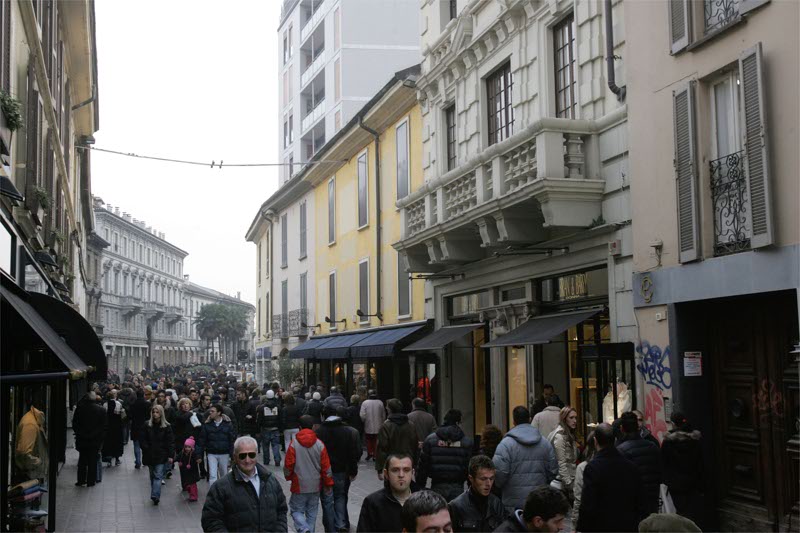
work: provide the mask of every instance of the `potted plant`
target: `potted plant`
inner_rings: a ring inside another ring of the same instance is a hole
[[[36,210],[31,214],[35,217],[38,224],[43,224],[45,210],[50,207],[50,199],[46,189],[34,185],[32,193],[37,203]]]
[[[0,115],[0,140],[2,140],[2,145],[0,149],[4,155],[10,155],[11,147],[11,140],[13,132],[23,127],[22,106],[21,102],[5,91],[0,89],[0,108],[2,112]]]

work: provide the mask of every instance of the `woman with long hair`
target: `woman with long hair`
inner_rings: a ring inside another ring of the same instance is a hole
[[[581,502],[583,482],[583,473],[588,463],[593,457],[596,451],[593,431],[587,437],[586,445],[583,451],[582,460],[576,468],[573,486],[573,492],[574,500],[571,517],[572,523],[572,530],[575,531],[578,521]]]
[[[151,499],[155,506],[159,504],[161,492],[161,484],[167,468],[173,461],[175,445],[174,437],[171,425],[167,422],[163,406],[156,403],[152,406],[150,419],[145,424],[141,446],[143,454],[143,463],[149,467],[151,488]]]
[[[572,499],[578,449],[576,434],[577,420],[577,411],[573,408],[569,406],[565,406],[559,413],[559,424],[548,437],[555,451],[558,464],[558,474],[557,478],[561,483],[562,489],[566,491],[570,499]]]
[[[120,458],[123,454],[123,422],[122,415],[124,411],[122,404],[116,400],[117,392],[112,389],[107,392],[106,397],[107,430],[103,444],[102,455],[104,462],[111,466],[112,459],[116,461],[118,467],[121,463]]]

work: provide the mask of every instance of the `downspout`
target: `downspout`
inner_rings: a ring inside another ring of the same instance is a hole
[[[269,255],[269,260],[266,265],[269,275],[269,304],[267,312],[267,329],[270,333],[270,343],[272,340],[272,334],[271,327],[273,312],[273,296],[273,271],[272,267],[273,253],[272,245],[273,235],[273,211],[269,209],[268,213],[260,212],[261,216],[269,223],[269,229],[267,243],[267,248]],[[270,354],[272,349],[270,345]]]
[[[612,0],[605,0],[605,21],[606,53],[608,87],[617,97],[619,102],[624,102],[626,95],[626,87],[620,87],[616,86],[614,63],[615,58],[614,53],[613,23],[612,6]]]
[[[383,323],[382,310],[382,237],[381,214],[381,188],[380,165],[380,146],[379,133],[363,124],[363,116],[359,115],[358,126],[373,136],[375,147],[375,170],[376,224],[376,309],[375,314]]]

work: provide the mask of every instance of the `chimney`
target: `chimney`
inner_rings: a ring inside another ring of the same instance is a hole
[[[187,283],[189,280],[189,276],[188,274],[184,274],[184,279]]]
[[[113,212],[113,206],[110,204],[106,204],[105,207],[109,212]]]
[[[115,215],[120,216],[120,209],[117,205],[117,207],[115,207]]]
[[[241,292],[239,291],[237,291],[237,296],[235,297],[239,300],[241,300]]]
[[[96,208],[102,208],[103,206],[103,201],[101,197],[97,196],[96,196],[94,197],[93,198],[93,206]]]

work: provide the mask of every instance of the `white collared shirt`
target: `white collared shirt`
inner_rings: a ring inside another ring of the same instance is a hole
[[[258,497],[260,497],[260,479],[257,468],[255,468],[252,476],[249,476],[240,469],[239,469],[237,465],[237,468],[244,479],[250,482],[253,486],[256,492]]]

